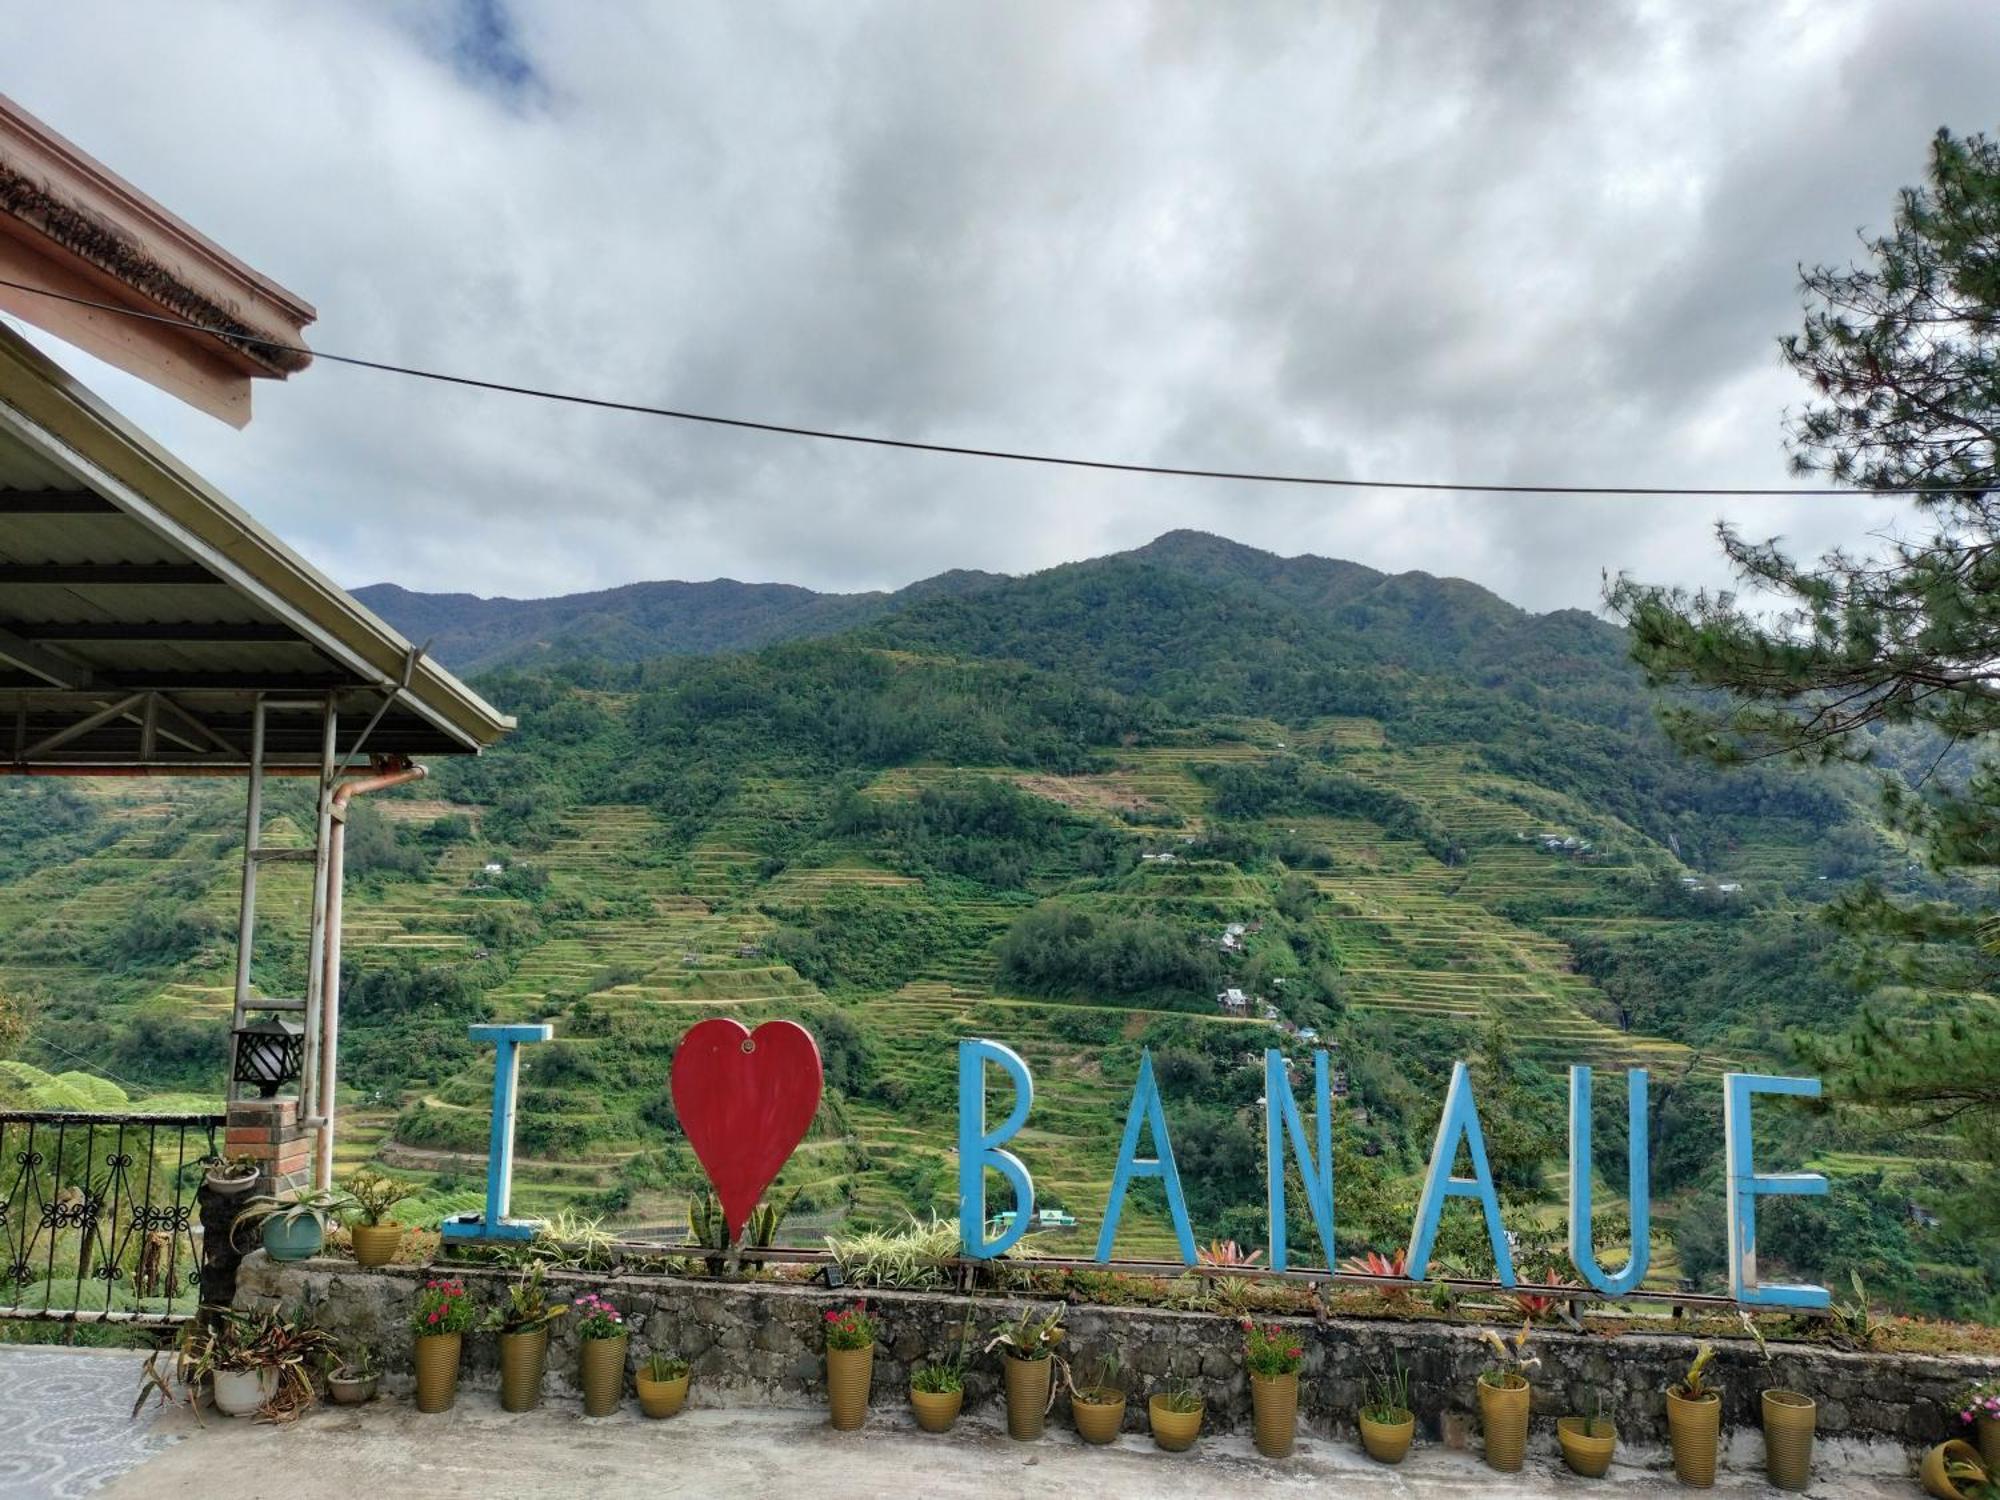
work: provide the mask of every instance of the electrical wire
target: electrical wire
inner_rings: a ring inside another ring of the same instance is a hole
[[[1969,486],[1948,484],[1886,487],[1809,487],[1597,485],[1387,480],[1148,464],[931,442],[803,426],[650,405],[460,375],[319,350],[234,329],[219,329],[169,315],[157,314],[0,278],[0,286],[103,312],[332,363],[433,382],[608,411],[665,418],[690,423],[864,446],[1036,465],[1138,475],[1361,490],[1488,494],[1636,497],[1796,498],[1921,496],[1966,493]]]

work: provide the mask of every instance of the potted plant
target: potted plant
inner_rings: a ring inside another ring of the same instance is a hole
[[[501,1371],[501,1404],[504,1411],[516,1413],[532,1410],[541,1401],[550,1325],[567,1311],[566,1305],[551,1303],[544,1287],[545,1267],[540,1261],[532,1263],[508,1289],[505,1302],[489,1311],[479,1327],[498,1336]]]
[[[826,1373],[831,1425],[838,1430],[857,1430],[863,1425],[867,1412],[872,1376],[873,1352],[879,1330],[858,1299],[849,1306],[825,1311]]]
[[[197,1410],[201,1385],[206,1380],[215,1409],[229,1418],[254,1415],[277,1392],[277,1371],[260,1357],[258,1320],[232,1309],[212,1309],[204,1321],[191,1325],[182,1347],[176,1374]]]
[[[662,1419],[676,1415],[683,1407],[691,1376],[691,1365],[686,1359],[656,1351],[639,1366],[635,1376],[635,1386],[642,1412],[647,1418]]]
[[[1371,1374],[1367,1399],[1358,1413],[1358,1423],[1364,1450],[1376,1461],[1391,1464],[1400,1463],[1408,1453],[1414,1433],[1414,1416],[1409,1404],[1409,1377],[1398,1356],[1392,1356],[1392,1371],[1390,1375]]]
[[[1581,1477],[1600,1478],[1608,1472],[1616,1447],[1616,1426],[1611,1420],[1603,1416],[1601,1393],[1592,1390],[1593,1411],[1591,1416],[1572,1415],[1559,1418],[1557,1425],[1558,1440],[1566,1465]]]
[[[1284,1458],[1291,1453],[1295,1439],[1299,1373],[1303,1364],[1303,1349],[1291,1332],[1278,1325],[1259,1325],[1246,1317],[1239,1323],[1245,1335],[1245,1364],[1250,1376],[1253,1403],[1254,1441],[1258,1452],[1270,1458]]]
[[[1791,1491],[1805,1491],[1810,1483],[1817,1403],[1801,1393],[1782,1389],[1767,1389],[1761,1392],[1760,1407],[1766,1446],[1767,1476],[1774,1487]]]
[[[618,1309],[601,1295],[586,1293],[571,1304],[581,1353],[580,1382],[583,1388],[585,1416],[606,1417],[617,1410],[624,1392],[625,1361],[629,1335]]]
[[[1190,1449],[1197,1440],[1204,1409],[1204,1400],[1194,1387],[1183,1384],[1151,1396],[1148,1405],[1149,1422],[1155,1444],[1164,1451],[1181,1452]]]
[[[1991,1472],[1972,1443],[1953,1439],[1929,1449],[1921,1461],[1920,1479],[1927,1493],[1941,1500],[1991,1500],[1994,1493]]]
[[[1104,1445],[1114,1442],[1121,1428],[1127,1405],[1127,1393],[1117,1382],[1122,1365],[1115,1352],[1107,1352],[1093,1363],[1088,1385],[1071,1385],[1072,1414],[1078,1434],[1087,1444]]]
[[[1703,1340],[1684,1375],[1666,1390],[1669,1433],[1675,1471],[1680,1482],[1691,1487],[1710,1487],[1714,1483],[1721,1410],[1720,1391],[1706,1380],[1706,1371],[1715,1354],[1712,1344]]]
[[[462,1283],[454,1279],[431,1279],[420,1289],[411,1314],[417,1389],[415,1402],[420,1413],[439,1413],[449,1409],[455,1400],[463,1335],[473,1322],[473,1308]]]
[[[1482,1330],[1482,1338],[1496,1357],[1480,1374],[1476,1389],[1486,1463],[1500,1472],[1518,1472],[1522,1466],[1530,1418],[1531,1394],[1529,1375],[1540,1366],[1540,1359],[1527,1349],[1533,1323],[1525,1318],[1520,1331],[1511,1339],[1504,1339],[1491,1330]]]
[[[335,1405],[363,1405],[375,1396],[380,1376],[379,1365],[373,1350],[367,1343],[357,1343],[350,1346],[343,1346],[329,1365],[327,1376],[328,1394]]]
[[[1960,1414],[1961,1420],[1972,1425],[1976,1434],[1975,1443],[1983,1462],[1990,1471],[2000,1471],[2000,1380],[1988,1380],[1972,1387],[1963,1398]]]
[[[350,1202],[348,1230],[355,1259],[360,1266],[377,1267],[389,1264],[395,1257],[403,1238],[403,1227],[387,1218],[394,1206],[421,1193],[419,1184],[382,1175],[368,1168],[360,1168],[343,1180],[342,1186]]]
[[[963,1401],[963,1356],[950,1362],[933,1362],[920,1365],[913,1371],[910,1390],[910,1400],[919,1427],[926,1432],[941,1433],[950,1430],[960,1413]]]
[[[1046,1415],[1053,1402],[1055,1389],[1053,1372],[1061,1362],[1055,1350],[1064,1338],[1063,1309],[1060,1303],[1038,1318],[1032,1308],[1025,1309],[1018,1320],[995,1330],[986,1346],[987,1352],[1000,1348],[1003,1358],[1009,1437],[1022,1441],[1038,1439],[1043,1433]]]
[[[251,1192],[261,1173],[262,1161],[257,1157],[246,1153],[215,1160],[206,1170],[204,1176],[205,1185],[213,1192],[230,1198]]]
[[[311,1189],[288,1198],[264,1197],[251,1200],[232,1221],[232,1237],[246,1227],[261,1227],[263,1245],[271,1260],[294,1261],[313,1257],[323,1250],[326,1230],[331,1221],[351,1208],[353,1200],[345,1193],[326,1189]]]

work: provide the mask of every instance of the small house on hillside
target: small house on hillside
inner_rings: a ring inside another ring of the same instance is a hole
[[[1216,1003],[1219,1010],[1229,1015],[1247,1016],[1250,999],[1241,988],[1231,987],[1217,993]]]

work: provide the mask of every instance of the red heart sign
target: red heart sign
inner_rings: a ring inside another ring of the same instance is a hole
[[[732,1018],[710,1018],[689,1029],[676,1049],[671,1072],[671,1093],[681,1127],[719,1196],[732,1245],[764,1192],[802,1140],[818,1108],[824,1083],[816,1040],[803,1026],[789,1020],[768,1021],[751,1031]]]

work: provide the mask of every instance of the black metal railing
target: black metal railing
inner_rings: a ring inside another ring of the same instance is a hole
[[[168,1324],[192,1318],[200,1303],[199,1210],[196,1199],[206,1168],[217,1160],[218,1133],[226,1122],[221,1114],[109,1114],[0,1110],[0,1318]]]

